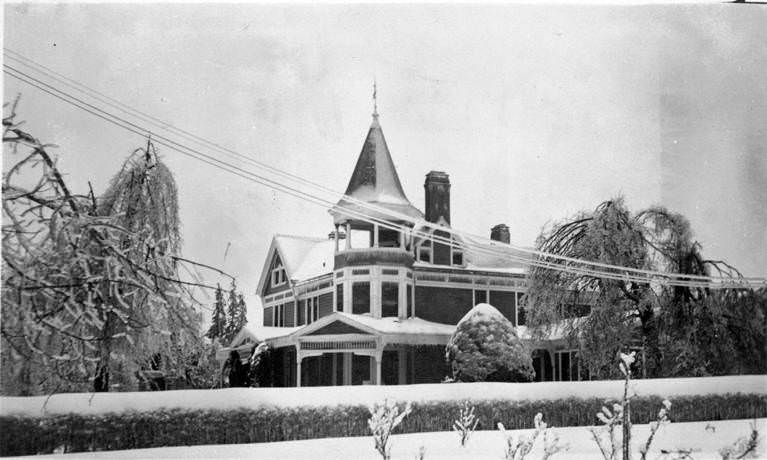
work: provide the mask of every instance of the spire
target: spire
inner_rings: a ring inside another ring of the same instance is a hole
[[[374,82],[374,107],[373,120],[347,187],[345,194],[359,200],[375,204],[407,215],[414,218],[422,218],[423,214],[411,204],[405,195],[382,131],[378,118],[376,103],[376,86]],[[337,223],[349,218],[338,208],[348,208],[357,212],[371,213],[367,210],[342,198],[331,211]]]
[[[377,82],[374,76],[373,91],[373,100],[374,110],[372,115],[375,120],[377,120],[379,115],[377,111]]]

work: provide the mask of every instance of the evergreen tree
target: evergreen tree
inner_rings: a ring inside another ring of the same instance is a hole
[[[247,322],[247,308],[243,298],[242,294],[238,293],[236,288],[236,284],[233,279],[229,293],[227,312],[227,323],[225,329],[224,339],[227,344],[237,335]]]
[[[221,338],[226,334],[227,318],[226,316],[223,290],[222,290],[220,284],[216,288],[214,308],[211,319],[211,325],[205,336],[212,340],[216,338]]]

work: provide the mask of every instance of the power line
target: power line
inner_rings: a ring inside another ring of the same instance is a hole
[[[708,277],[697,275],[674,274],[596,263],[503,244],[481,237],[450,229],[450,233],[470,239],[489,241],[493,248],[484,248],[474,245],[469,245],[403,226],[394,225],[373,215],[336,207],[344,213],[357,215],[361,220],[395,230],[404,231],[461,249],[471,249],[485,254],[504,257],[530,265],[584,275],[629,281],[646,282],[656,281],[665,284],[711,287],[713,282],[724,283],[728,285],[758,284],[761,279],[736,279],[724,277]],[[153,133],[157,143],[176,151],[247,179],[324,207],[334,207],[334,201],[318,198],[295,187],[289,187],[272,179],[259,175],[218,159],[173,140]],[[124,119],[18,70],[5,63],[6,73],[96,116],[136,134],[145,135],[152,132],[145,127]],[[304,185],[309,184],[321,190],[337,193],[325,187],[257,161],[181,130],[173,128],[198,141],[261,166],[284,177],[299,181]],[[385,215],[393,216],[417,226],[446,230],[428,222],[411,218],[383,208],[343,195],[343,199]],[[122,106],[121,111],[138,113],[140,117],[165,130],[172,126],[105,96],[99,101],[113,107],[118,104]],[[557,259],[580,265],[588,265],[619,271],[619,273],[605,272],[599,270],[580,268],[539,260],[540,256],[546,259]],[[534,255],[534,259],[509,254],[508,249]],[[85,94],[95,98],[86,86],[70,80],[75,85],[86,88]],[[630,275],[626,272],[638,273],[645,276]],[[45,72],[37,70],[50,78]],[[111,105],[108,100],[116,101]]]
[[[302,186],[308,185],[322,191],[342,196],[344,200],[379,213],[391,216],[414,225],[439,230],[441,227],[423,220],[416,220],[411,217],[359,200],[310,181],[299,176],[288,173],[231,150],[222,147],[171,125],[119,102],[80,83],[67,78],[56,72],[6,48],[11,54],[11,59],[33,68],[41,68],[46,70],[36,70],[47,76],[85,93],[126,113],[135,113],[161,129],[171,129],[182,133],[186,137],[211,146],[228,155],[232,155],[260,166],[289,179],[297,181]],[[675,275],[685,280],[696,279],[702,281],[709,282],[717,278],[708,276],[666,273],[662,272],[617,266],[567,257],[508,244],[512,249],[538,257],[544,257],[577,264],[621,271],[625,277],[625,272],[629,272],[666,279],[673,279]],[[491,241],[484,237],[451,229],[452,234],[485,242]],[[51,72],[62,78],[52,77],[45,72]],[[728,282],[731,278],[726,277],[717,277]],[[93,95],[92,93],[102,96],[102,98]]]
[[[209,156],[174,141],[162,137],[157,143],[202,161],[206,163],[243,177],[242,172],[254,176],[257,182],[325,207],[332,206],[332,202],[323,202],[294,189],[286,189],[281,185],[260,177],[249,171],[245,171],[230,164],[214,159]],[[11,72],[6,72],[64,101],[137,134],[144,134],[144,128],[115,116],[53,87],[6,65]],[[508,254],[504,254],[507,258],[531,265],[583,275],[596,276],[617,280],[647,282],[646,278],[638,279],[625,274],[615,274],[575,268],[518,257]],[[344,213],[358,216],[361,220],[389,228],[402,231],[409,231],[416,235],[460,249],[470,247],[477,252],[498,256],[498,251],[479,248],[458,243],[452,240],[400,226],[392,226],[388,221],[366,219],[367,215],[344,209]],[[677,285],[705,285],[686,280],[674,282]],[[200,155],[204,158],[183,150],[180,146]],[[224,167],[211,162],[211,160],[223,163]],[[112,118],[105,117],[101,114],[105,114]]]

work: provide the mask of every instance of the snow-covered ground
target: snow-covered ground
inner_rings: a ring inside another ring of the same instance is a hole
[[[623,385],[622,381],[587,381],[581,382],[499,383],[468,383],[386,386],[357,386],[289,388],[236,388],[216,390],[184,390],[160,392],[59,394],[49,397],[0,397],[0,413],[4,415],[18,415],[35,416],[72,413],[85,415],[129,411],[148,411],[162,409],[213,409],[224,410],[242,408],[281,407],[306,407],[348,405],[367,405],[386,399],[400,401],[423,402],[463,400],[547,400],[571,397],[608,399],[621,397]],[[767,394],[767,375],[635,380],[631,384],[639,396],[656,395],[673,400],[675,396],[736,393]]]
[[[270,443],[159,448],[60,455],[36,456],[35,458],[129,459],[174,458],[196,459],[205,458],[232,458],[333,460],[338,459],[373,460],[380,459],[373,447],[372,437],[351,438],[336,438]],[[424,448],[424,460],[449,460],[453,459],[494,460],[503,459],[505,440],[500,431],[483,431],[474,433],[465,449],[460,447],[457,434],[453,432],[419,433],[392,436],[392,460],[416,460],[420,447]],[[719,459],[718,450],[750,434],[751,420],[732,420],[711,422],[673,423],[662,427],[656,437],[648,457],[652,459],[663,458],[661,450],[694,449],[691,455],[695,460],[710,459]],[[583,427],[555,428],[561,442],[569,445],[569,449],[554,456],[553,459],[601,459],[600,454],[587,429]],[[646,440],[649,430],[648,425],[635,425],[633,430],[634,452],[638,452],[639,445]],[[762,439],[762,444],[756,458],[767,458],[766,442],[767,419],[758,419],[756,424]],[[542,445],[540,437],[528,459],[541,459]],[[515,435],[522,433],[530,433],[530,429],[510,432]]]

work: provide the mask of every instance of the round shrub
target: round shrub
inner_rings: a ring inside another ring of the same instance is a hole
[[[513,325],[499,311],[489,304],[479,304],[466,314],[459,323],[446,348],[446,358],[452,370],[454,381],[469,382],[487,381],[496,382],[526,382],[534,379],[531,353],[518,337]]]

